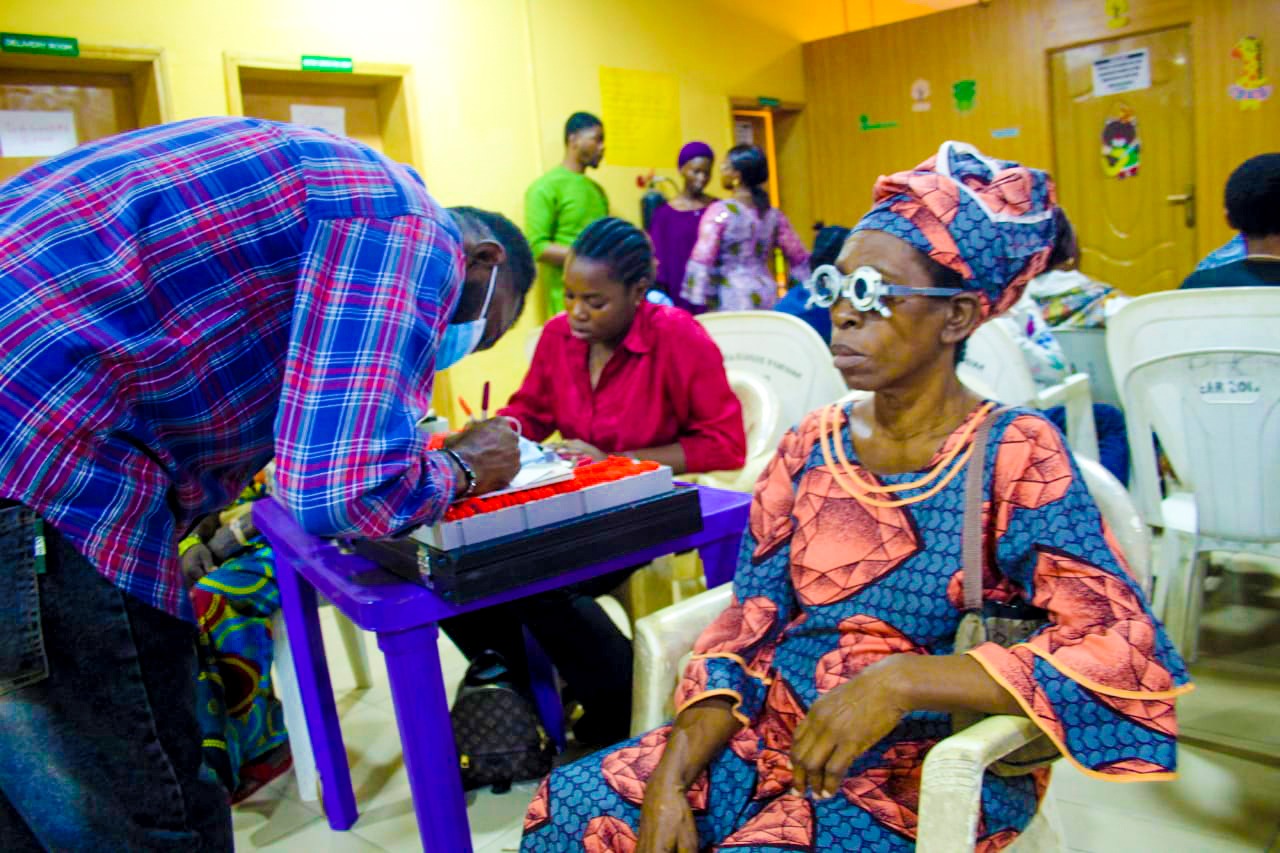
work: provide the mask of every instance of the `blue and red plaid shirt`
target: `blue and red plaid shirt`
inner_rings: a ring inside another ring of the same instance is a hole
[[[311,534],[377,537],[441,516],[456,489],[453,469],[414,426],[430,405],[436,347],[459,299],[465,261],[460,233],[414,172],[357,143],[307,129],[258,120],[218,117],[137,130],[77,148],[0,185],[0,495],[33,507],[118,587],[171,614],[190,616],[177,554],[178,540],[201,515],[226,505],[274,455],[278,496]]]

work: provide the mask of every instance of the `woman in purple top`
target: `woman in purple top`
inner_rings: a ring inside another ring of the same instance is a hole
[[[682,297],[703,310],[747,310],[772,308],[778,300],[778,286],[772,273],[775,249],[781,250],[789,266],[789,276],[795,283],[808,279],[809,254],[782,211],[771,206],[765,186],[769,178],[769,167],[765,154],[756,146],[740,145],[730,150],[722,167],[724,186],[734,192],[732,198],[715,202],[707,208],[700,223],[698,238],[686,268]]]
[[[687,262],[697,240],[699,226],[703,213],[717,199],[705,193],[714,161],[714,152],[707,143],[695,141],[682,146],[678,158],[678,167],[684,182],[683,190],[676,196],[656,209],[648,228],[658,264],[656,278],[657,286],[671,297],[677,306],[697,313],[706,309],[687,302],[681,296]]]

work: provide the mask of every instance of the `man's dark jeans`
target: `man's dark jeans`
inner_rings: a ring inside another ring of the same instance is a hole
[[[118,590],[45,524],[48,553],[43,566],[31,558],[30,512],[12,507],[0,510],[0,849],[7,851],[230,851],[232,838],[227,794],[203,762],[195,711],[196,658],[194,627]]]

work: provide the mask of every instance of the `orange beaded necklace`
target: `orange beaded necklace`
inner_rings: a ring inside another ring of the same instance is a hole
[[[864,480],[847,457],[839,433],[847,419],[838,404],[823,409],[820,418],[819,442],[825,465],[841,489],[858,501],[870,506],[889,508],[910,505],[928,499],[946,487],[966,465],[972,452],[971,438],[978,427],[994,407],[994,403],[989,402],[984,404],[970,420],[952,448],[922,477],[910,483],[894,485],[882,485]],[[874,495],[886,495],[926,487],[949,467],[940,481],[920,494],[895,500],[882,500]],[[833,460],[832,447],[839,465]],[[833,411],[840,417],[833,421]],[[827,443],[830,438],[831,448]]]

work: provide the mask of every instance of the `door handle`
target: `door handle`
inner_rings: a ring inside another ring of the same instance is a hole
[[[1190,186],[1185,193],[1166,195],[1166,203],[1173,205],[1182,205],[1184,209],[1185,223],[1186,227],[1191,228],[1195,227],[1196,222],[1195,209],[1195,191],[1193,186]]]

